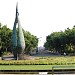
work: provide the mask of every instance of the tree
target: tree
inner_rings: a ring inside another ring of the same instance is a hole
[[[58,32],[54,32],[49,35],[46,37],[46,41],[44,45],[44,46],[50,50],[52,50],[56,52],[59,52],[61,54],[65,52],[69,54],[72,53],[74,53],[75,51],[75,26],[71,29],[67,28],[64,32],[62,31]]]
[[[26,44],[25,53],[29,53],[29,51],[37,47],[38,41],[37,37],[33,35],[31,35],[31,33],[26,31],[26,33],[23,29],[24,33],[25,41]]]
[[[1,41],[1,45],[0,45],[2,53],[3,52],[9,50],[11,37],[11,32],[12,32],[9,28],[8,29],[6,25],[2,26],[2,23],[1,25],[0,33],[1,39],[0,37]]]
[[[10,29],[5,25],[2,26],[1,22],[0,25],[0,56],[3,52],[10,51],[10,53],[12,49],[11,48],[11,40],[12,30]],[[38,41],[37,37],[33,35],[31,35],[31,33],[27,31],[24,31],[24,28],[23,31],[25,40],[26,48],[25,49],[25,53],[29,53],[29,51],[37,47]],[[18,31],[17,32],[18,34]]]

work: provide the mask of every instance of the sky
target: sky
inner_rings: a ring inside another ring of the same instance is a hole
[[[50,35],[52,32],[56,32],[57,30],[57,32],[62,30],[63,32],[66,28],[70,27],[68,28],[72,28],[75,24],[75,0],[0,0],[0,22],[5,25],[11,29],[13,29],[14,22],[15,20],[16,4],[18,1],[18,8],[20,20],[22,28],[26,31],[28,31],[32,34],[38,37],[39,39],[39,45],[37,46],[43,46],[43,45],[46,40],[46,36]]]

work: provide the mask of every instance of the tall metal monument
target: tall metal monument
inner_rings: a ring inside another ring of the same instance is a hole
[[[11,37],[12,47],[13,53],[15,58],[17,59],[21,59],[21,57],[24,53],[25,46],[25,42],[23,33],[22,29],[19,18],[18,8],[18,4],[17,2],[16,9],[16,15],[14,24],[13,28],[12,39]],[[17,39],[16,30],[16,25],[18,25],[18,37]]]

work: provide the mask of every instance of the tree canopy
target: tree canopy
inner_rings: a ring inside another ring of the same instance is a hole
[[[0,22],[0,56],[3,52],[7,51],[11,51],[11,40],[12,30],[7,27],[7,25],[2,25]],[[26,48],[25,49],[25,53],[27,53],[34,48],[36,48],[38,43],[38,41],[37,37],[33,35],[29,32],[28,31],[24,31],[24,28],[23,31],[25,40]]]
[[[46,37],[46,41],[44,45],[44,46],[50,50],[51,51],[57,52],[61,53],[61,54],[65,52],[69,54],[70,53],[75,53],[75,26],[71,29],[67,28],[65,31],[55,32],[52,33]]]

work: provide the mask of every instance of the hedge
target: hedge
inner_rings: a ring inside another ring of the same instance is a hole
[[[39,58],[32,60],[0,60],[0,65],[75,65],[75,57],[41,57],[43,58]]]

